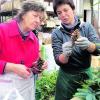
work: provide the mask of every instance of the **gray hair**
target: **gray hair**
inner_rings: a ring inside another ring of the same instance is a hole
[[[28,12],[31,11],[41,12],[45,12],[45,8],[44,7],[40,2],[30,1],[24,1],[21,6],[21,8],[18,13],[16,17],[17,17],[20,22],[22,20],[22,16]]]

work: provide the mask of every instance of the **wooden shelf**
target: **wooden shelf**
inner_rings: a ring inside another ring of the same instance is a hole
[[[54,0],[43,0],[47,2],[52,2]]]

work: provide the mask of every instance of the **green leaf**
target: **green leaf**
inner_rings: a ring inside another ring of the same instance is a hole
[[[93,98],[92,94],[88,94],[86,97],[86,100],[93,100]]]
[[[83,96],[81,97],[86,96],[87,96],[87,93],[83,92],[84,93],[80,92],[82,93],[75,93],[75,96]]]
[[[99,95],[100,95],[100,90],[94,94]]]
[[[87,89],[77,89],[78,92],[89,93],[89,90]]]
[[[93,96],[93,100],[97,100],[95,96]]]

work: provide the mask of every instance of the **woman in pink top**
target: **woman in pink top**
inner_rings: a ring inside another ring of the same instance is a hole
[[[41,4],[34,2],[27,1],[29,2],[24,2],[17,16],[13,19],[8,22],[2,23],[0,25],[0,74],[2,74],[0,77],[5,76],[9,77],[12,81],[13,86],[17,89],[24,99],[25,100],[35,100],[34,89],[33,84],[34,86],[34,76],[29,69],[31,69],[31,65],[32,66],[36,63],[39,58],[39,45],[37,37],[36,37],[32,31],[33,30],[38,28],[41,24],[43,16],[45,11],[44,7]],[[43,66],[45,67],[46,65],[44,64]]]

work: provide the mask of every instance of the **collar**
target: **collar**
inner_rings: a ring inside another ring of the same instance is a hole
[[[6,24],[8,24],[9,36],[12,37],[20,35],[19,33],[19,29],[17,23],[18,22],[14,19],[10,21]],[[9,28],[9,26],[10,26],[10,27]]]
[[[10,26],[10,28],[8,28],[9,32],[9,36],[11,37],[20,36],[19,28],[17,22],[17,21],[18,20],[14,19],[8,22],[8,26]],[[33,32],[31,31],[30,30],[28,37],[29,39],[34,40],[35,36]]]
[[[72,25],[68,25],[61,23],[61,26],[67,31],[71,33],[76,29],[79,29],[80,27],[80,20],[76,15],[75,18],[75,23]]]
[[[34,40],[35,36],[36,37],[34,33],[31,31],[28,36],[31,40]]]

